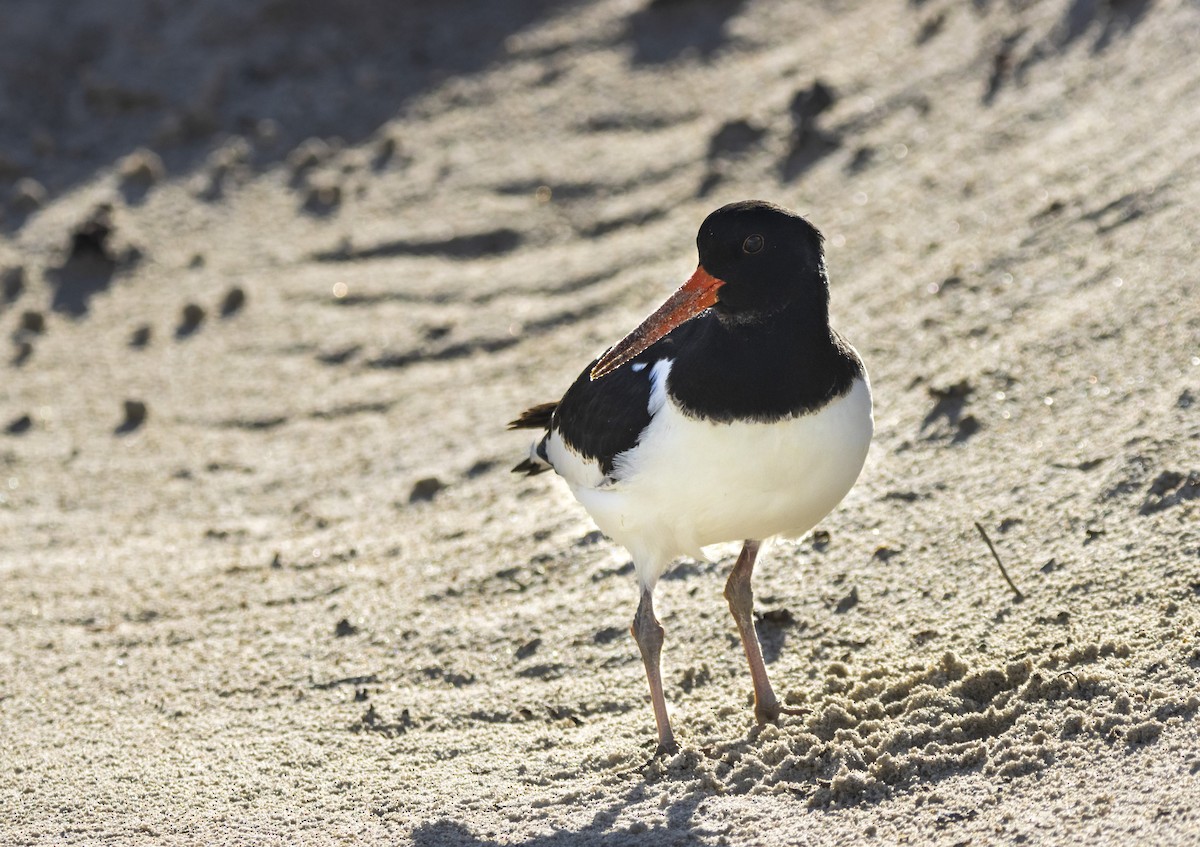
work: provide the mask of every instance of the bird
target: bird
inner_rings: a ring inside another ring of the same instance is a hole
[[[723,590],[749,665],[757,723],[774,722],[787,712],[773,691],[754,626],[752,574],[761,544],[774,536],[801,538],[840,503],[859,477],[875,429],[869,374],[856,350],[830,325],[828,276],[821,232],[805,218],[774,203],[750,199],[723,206],[707,216],[697,234],[698,267],[688,280],[629,334],[588,364],[560,400],[531,407],[510,423],[508,428],[544,431],[514,472],[533,475],[552,470],[560,475],[601,531],[630,552],[639,585],[639,602],[630,629],[644,663],[658,737],[656,756],[679,750],[668,715],[661,673],[661,655],[666,633],[654,613],[653,594],[658,579],[679,557],[705,558],[701,547],[724,542],[743,543]]]

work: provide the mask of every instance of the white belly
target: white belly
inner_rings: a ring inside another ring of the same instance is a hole
[[[841,501],[860,474],[873,432],[872,403],[868,379],[857,379],[850,391],[820,411],[772,423],[719,423],[687,417],[667,396],[665,386],[669,362],[662,362],[663,373],[655,373],[656,395],[651,401],[653,420],[636,446],[617,458],[614,484],[593,486],[576,479],[571,488],[602,531],[630,550],[643,584],[652,585],[675,558],[681,555],[699,555],[699,548],[713,543],[780,536],[798,537],[811,529]]]

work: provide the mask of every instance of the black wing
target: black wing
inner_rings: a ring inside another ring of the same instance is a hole
[[[588,375],[598,359],[590,362],[563,397],[553,414],[552,426],[561,436],[568,446],[585,457],[596,460],[605,476],[612,473],[616,456],[634,447],[651,420],[649,406],[653,366],[661,359],[674,357],[685,324],[616,370],[594,381]]]
[[[651,420],[649,409],[652,370],[655,364],[665,358],[675,358],[677,352],[705,318],[698,318],[684,324],[616,370],[597,380],[591,380],[589,375],[598,358],[589,363],[558,403],[544,403],[530,408],[509,424],[509,429],[543,429],[556,431],[571,449],[585,458],[595,460],[604,475],[612,474],[616,456],[634,447]],[[513,468],[514,472],[534,475],[550,468],[546,454],[546,437],[536,445],[532,456]]]

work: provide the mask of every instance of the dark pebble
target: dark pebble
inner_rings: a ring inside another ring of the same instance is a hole
[[[313,186],[307,192],[303,206],[304,210],[311,213],[320,215],[327,214],[338,208],[342,201],[342,191],[340,185],[329,185]]]
[[[604,538],[603,533],[598,530],[592,530],[585,534],[575,541],[575,546],[580,547],[590,546],[601,542]]]
[[[5,269],[0,275],[0,298],[6,303],[11,303],[18,299],[24,290],[25,284],[25,275],[24,268],[20,266]]]
[[[466,475],[469,479],[474,479],[487,473],[496,466],[496,462],[491,460],[478,460],[467,470]]]
[[[86,219],[72,231],[68,263],[85,259],[99,259],[114,266],[117,262],[117,257],[113,255],[109,241],[115,229],[112,220],[113,206],[105,202],[94,208]]]
[[[424,501],[432,501],[439,491],[445,488],[445,484],[435,477],[428,477],[417,481],[413,486],[409,496],[409,502],[412,503]]]
[[[246,296],[244,290],[237,286],[233,286],[226,294],[220,306],[220,314],[223,318],[231,316],[243,308],[246,301]]]
[[[11,362],[15,366],[23,365],[32,355],[34,351],[33,344],[26,340],[20,340],[15,343],[15,352]]]
[[[20,435],[30,430],[32,426],[32,418],[28,415],[23,415],[9,422],[5,429],[6,433],[12,435]]]
[[[150,341],[152,334],[152,328],[148,325],[143,325],[136,328],[130,336],[129,345],[135,348],[144,348]]]
[[[181,321],[176,330],[177,337],[184,337],[190,335],[196,331],[203,321],[205,317],[205,310],[197,304],[189,303],[183,309],[181,315]]]
[[[148,412],[146,404],[139,400],[127,400],[123,402],[124,414],[124,419],[116,430],[117,435],[131,432],[137,429],[145,422]]]
[[[41,312],[35,311],[27,311],[22,314],[19,328],[23,331],[35,334],[41,334],[45,329],[45,317]]]
[[[522,660],[531,656],[538,650],[542,643],[542,639],[538,638],[534,638],[521,646],[515,651],[515,659]]]

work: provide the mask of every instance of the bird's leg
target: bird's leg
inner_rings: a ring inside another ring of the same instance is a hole
[[[638,608],[631,626],[631,632],[638,645],[645,666],[659,738],[658,753],[674,753],[678,750],[669,721],[660,671],[660,658],[665,632],[653,612],[652,589],[643,587]]]
[[[782,711],[789,711],[781,708],[770,683],[753,621],[753,593],[751,583],[753,568],[760,543],[755,540],[746,540],[726,584],[724,594],[738,629],[748,662],[753,684],[755,700],[755,715],[759,724],[777,720]]]

